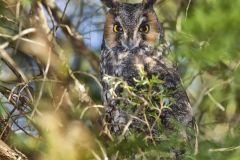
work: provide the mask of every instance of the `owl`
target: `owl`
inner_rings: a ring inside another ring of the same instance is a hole
[[[181,80],[176,67],[167,57],[168,46],[164,38],[163,28],[159,21],[153,6],[156,0],[144,0],[140,3],[131,4],[129,3],[122,3],[112,0],[101,0],[109,9],[107,14],[101,51],[101,59],[100,63],[101,69],[101,81],[103,88],[103,102],[105,109],[105,121],[109,132],[115,135],[124,135],[129,131],[137,133],[143,133],[147,132],[154,136],[159,136],[159,132],[156,123],[167,129],[171,130],[174,126],[173,120],[185,126],[189,126],[193,120],[192,110],[187,96],[181,84]],[[149,92],[154,94],[149,97],[143,94]],[[148,82],[155,83],[151,87],[151,92]],[[164,94],[168,96],[160,96]]]

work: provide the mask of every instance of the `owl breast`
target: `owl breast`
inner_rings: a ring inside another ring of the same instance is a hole
[[[169,95],[176,100],[176,103],[171,106],[171,110],[163,110],[161,117],[163,125],[167,128],[170,128],[169,119],[172,117],[176,118],[178,121],[187,124],[192,120],[191,108],[189,104],[187,96],[185,92],[181,86],[181,82],[177,71],[172,64],[165,58],[160,50],[142,50],[115,52],[107,49],[102,51],[102,60],[104,61],[102,65],[103,93],[104,106],[106,106],[107,122],[112,125],[108,127],[115,133],[121,132],[129,120],[129,113],[126,111],[119,108],[119,99],[116,100],[116,96],[121,98],[122,88],[114,88],[116,95],[112,95],[112,86],[109,81],[110,80],[103,77],[106,76],[119,77],[129,85],[135,87],[136,85],[135,79],[138,79],[139,75],[139,69],[143,68],[147,78],[148,77],[157,76],[159,80],[164,81],[164,87],[173,94]]]

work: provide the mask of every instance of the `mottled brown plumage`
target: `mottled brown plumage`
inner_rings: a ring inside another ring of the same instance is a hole
[[[162,26],[159,22],[153,7],[155,0],[145,0],[141,3],[133,4],[121,3],[110,0],[101,0],[105,5],[110,8],[109,12],[107,13],[101,55],[101,76],[103,88],[103,98],[106,114],[105,119],[107,126],[111,133],[118,135],[124,133],[127,125],[131,119],[131,114],[135,113],[142,105],[145,112],[155,112],[147,107],[150,104],[140,105],[129,113],[129,109],[123,109],[131,106],[128,102],[124,102],[122,95],[123,89],[122,87],[113,88],[111,83],[108,77],[118,77],[126,81],[128,85],[137,88],[135,79],[139,79],[139,67],[144,69],[145,76],[150,78],[155,76],[164,82],[162,86],[154,86],[153,90],[160,93],[162,89],[167,90],[171,98],[165,98],[166,102],[171,104],[170,109],[163,109],[159,118],[163,126],[167,129],[173,129],[175,124],[171,123],[171,119],[173,119],[185,126],[191,125],[193,119],[191,107],[189,103],[188,98],[181,84],[180,77],[176,68],[166,57],[167,47],[164,37]],[[136,119],[133,119],[127,129],[133,129],[140,133],[146,132],[140,126],[141,122]],[[152,134],[158,137],[160,132],[157,127],[153,126]],[[136,115],[140,120],[145,115],[140,110]],[[156,98],[152,98],[152,101],[160,106],[160,99]],[[149,123],[154,123],[155,119],[147,117]],[[134,94],[139,94],[139,91],[135,90]],[[124,107],[120,108],[120,104],[124,104]]]

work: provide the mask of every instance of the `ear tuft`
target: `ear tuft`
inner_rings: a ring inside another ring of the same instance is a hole
[[[145,6],[146,8],[151,7],[152,7],[157,0],[143,0],[143,2],[142,2]]]
[[[101,0],[101,2],[109,8],[113,8],[116,7],[117,3],[117,2],[114,1],[116,0]]]

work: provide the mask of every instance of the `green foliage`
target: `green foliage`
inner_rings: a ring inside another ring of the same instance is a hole
[[[173,33],[171,37],[174,41],[175,45],[175,55],[177,60],[180,61],[180,65],[183,77],[183,82],[188,89],[190,98],[195,111],[196,111],[195,116],[200,129],[199,142],[199,152],[196,159],[238,159],[239,150],[237,146],[239,146],[239,126],[234,118],[239,116],[239,112],[240,100],[238,94],[240,90],[239,84],[240,68],[239,70],[240,57],[239,36],[240,32],[239,28],[240,16],[238,9],[240,6],[240,2],[239,0],[232,2],[221,0],[204,0],[202,1],[196,1],[189,7],[192,8],[188,12],[188,17],[182,16],[181,31]],[[235,148],[231,150],[226,149],[231,147]],[[221,150],[211,150],[219,148]],[[226,148],[222,150],[221,148]]]
[[[240,5],[240,1],[234,1],[234,3],[230,3],[222,0],[218,1],[212,0],[209,1],[196,1],[196,5],[192,11],[188,16],[185,22],[183,19],[182,27],[182,31],[174,35],[177,39],[176,38],[177,48],[176,52],[181,54],[180,55],[190,59],[191,66],[197,66],[201,69],[209,69],[209,67],[222,67],[221,69],[222,74],[227,68],[223,67],[229,67],[240,58],[239,49],[238,43],[240,39],[237,35],[239,35],[240,33],[239,29],[237,29],[240,22],[239,17],[238,9],[237,9]]]
[[[114,77],[105,75],[104,80],[109,82],[110,86],[111,95],[115,95],[111,98],[119,100],[118,107],[127,113],[129,117],[129,123],[131,120],[131,125],[126,129],[128,129],[124,134],[124,129],[121,135],[112,135],[115,139],[112,144],[108,144],[107,151],[110,155],[114,155],[117,153],[119,159],[129,158],[134,159],[157,159],[162,158],[171,160],[176,152],[186,152],[182,158],[189,159],[189,157],[193,157],[193,151],[194,145],[187,139],[191,136],[194,137],[194,131],[189,128],[187,132],[189,137],[185,137],[181,134],[187,129],[184,126],[172,119],[171,122],[174,129],[169,130],[162,125],[160,117],[163,111],[171,110],[171,106],[175,103],[175,99],[171,96],[173,91],[169,91],[164,85],[165,81],[159,80],[158,74],[148,78],[143,67],[139,67],[139,76],[134,79],[134,87],[130,86],[127,82],[118,77]],[[117,93],[119,89],[122,93]]]
[[[66,92],[62,91],[62,86],[72,82],[63,83],[50,79],[37,79],[34,96],[36,101],[41,94],[38,106],[33,105],[32,109],[36,107],[39,116],[30,117],[31,113],[15,113],[10,121],[14,124],[15,117],[25,117],[27,122],[36,129],[27,134],[14,130],[8,140],[11,145],[22,151],[30,158],[37,159],[102,159],[106,156],[113,159],[161,159],[174,159],[171,150],[185,148],[186,152],[182,158],[190,160],[194,159],[225,160],[239,160],[240,150],[240,128],[239,124],[240,106],[240,31],[239,27],[240,21],[240,0],[231,1],[221,0],[208,0],[182,1],[169,0],[155,7],[159,14],[160,20],[165,20],[164,25],[166,29],[168,38],[172,43],[173,52],[171,56],[178,62],[181,73],[183,83],[187,90],[194,112],[198,129],[186,131],[192,136],[196,134],[196,141],[198,145],[194,147],[195,141],[187,144],[184,138],[180,137],[178,133],[172,135],[163,129],[159,116],[163,108],[169,110],[174,101],[171,97],[171,93],[164,88],[164,82],[158,79],[157,76],[147,77],[141,67],[139,76],[134,81],[137,87],[133,88],[120,78],[112,77],[106,77],[108,81],[112,83],[112,95],[117,96],[115,92],[119,88],[124,89],[120,96],[127,101],[128,105],[123,101],[118,105],[133,116],[140,118],[143,122],[139,129],[146,134],[140,134],[135,129],[130,129],[126,136],[114,137],[114,141],[106,141],[103,137],[99,137],[99,129],[97,128],[98,116],[104,116],[97,109],[102,107],[97,105],[89,106],[82,101],[83,95],[78,94],[80,89],[77,80],[67,87]],[[27,16],[16,17],[16,6],[6,7],[6,1],[0,1],[0,44],[9,40],[6,36],[12,37],[19,32],[19,24],[23,24],[29,20]],[[80,81],[84,83],[93,97],[91,104],[100,104],[100,87],[96,87],[96,78],[87,73],[82,72],[91,70],[87,62],[83,58],[84,63],[80,65],[79,72],[74,73]],[[0,119],[8,119],[12,104],[7,101],[9,95],[5,88],[0,88],[2,93],[6,93],[5,98],[0,97]],[[69,45],[67,38],[58,37],[56,42],[61,41],[60,46]],[[32,4],[33,0],[22,0],[23,6],[27,8]],[[10,52],[12,47],[15,54],[23,56],[12,45],[5,50]],[[156,134],[151,131],[150,122],[155,122]],[[16,108],[23,112],[25,103],[21,103]],[[176,122],[172,123],[176,125],[177,131],[181,131],[183,127]],[[143,107],[145,111],[141,114],[136,112],[138,107]],[[73,56],[67,48],[62,47],[64,53]],[[16,92],[11,99],[23,98]],[[4,69],[1,64],[0,68],[1,74]],[[57,35],[62,32],[58,28]],[[7,85],[2,81],[1,86]],[[26,84],[18,84],[16,86],[22,86]],[[30,136],[29,133],[35,134]]]
[[[155,113],[159,111],[159,105],[163,107],[160,109],[170,109],[169,107],[174,103],[174,99],[171,96],[171,92],[164,87],[164,81],[160,80],[159,81],[158,75],[154,75],[150,78],[147,77],[142,67],[140,67],[139,70],[139,78],[134,78],[134,82],[136,87],[129,86],[127,82],[122,80],[121,78],[108,76],[107,74],[104,79],[111,83],[111,92],[116,98],[120,95],[116,95],[115,90],[119,88],[117,87],[123,88],[123,91],[120,96],[123,98],[128,99],[129,101],[132,105],[132,107],[127,105],[122,104],[123,107],[125,107],[124,110],[128,109],[126,110],[133,108],[131,107],[137,108],[144,103],[149,109],[157,111]]]

